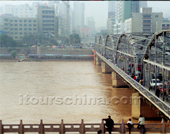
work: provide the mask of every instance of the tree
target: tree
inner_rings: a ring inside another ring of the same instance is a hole
[[[81,39],[79,35],[80,34],[71,34],[70,37],[70,43],[81,43]]]
[[[13,38],[5,34],[6,35],[0,35],[0,46],[3,47],[16,47],[17,46],[17,42],[13,40]]]
[[[32,34],[28,35],[27,35],[23,37],[22,42],[24,44],[31,45],[35,45],[36,40],[36,36],[35,36]]]
[[[15,57],[17,53],[17,51],[16,50],[12,50],[10,53],[13,58],[15,59]]]

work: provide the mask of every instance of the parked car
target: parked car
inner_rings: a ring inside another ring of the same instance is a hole
[[[163,78],[162,74],[157,74],[157,80],[158,78],[161,82],[162,80],[162,76]],[[155,74],[152,74],[152,79],[155,79]]]
[[[150,88],[155,88],[155,86],[158,86],[162,84],[160,80],[159,79],[155,80],[156,79],[151,79],[150,84]]]

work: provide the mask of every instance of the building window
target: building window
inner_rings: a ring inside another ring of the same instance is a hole
[[[8,26],[8,24],[5,24],[5,26]]]
[[[13,34],[13,32],[9,33],[12,34]]]
[[[22,30],[22,28],[19,28],[19,30]]]
[[[13,28],[10,28],[10,30],[13,30]]]
[[[22,20],[19,20],[19,22],[22,22]]]
[[[20,32],[20,35],[22,35],[22,32]]]
[[[160,16],[156,15],[155,15],[156,18]]]
[[[148,29],[143,29],[144,32],[150,32],[152,30]]]
[[[35,31],[36,31],[36,28],[32,29]]]
[[[13,26],[13,24],[10,24],[10,26]]]
[[[29,22],[32,22],[30,19]]]
[[[18,24],[15,24],[15,26],[18,26]]]
[[[33,29],[29,28],[29,32],[30,31]]]
[[[10,22],[13,22],[13,20],[10,20]]]
[[[143,23],[147,22],[148,23],[152,22],[150,21],[152,20],[143,20]]]
[[[33,26],[36,26],[36,24],[33,24]]]
[[[5,19],[5,22],[8,22],[8,19]]]
[[[18,22],[16,19],[15,22]]]
[[[27,24],[24,24],[24,26],[27,26]]]
[[[19,26],[22,26],[22,24],[19,24]]]
[[[19,29],[15,28],[14,30],[17,31]]]
[[[27,29],[28,28],[24,28],[25,32]]]
[[[15,37],[15,39],[18,39],[18,37]]]
[[[169,26],[169,24],[166,25]]]
[[[32,24],[29,24],[29,26],[32,26]]]
[[[15,36],[16,35],[19,33],[15,32]]]
[[[27,20],[24,20],[24,22],[27,22]]]
[[[24,34],[25,35],[27,35],[26,31]]]
[[[151,18],[151,15],[143,15],[144,18]]]
[[[145,27],[150,27],[152,25],[142,25]]]
[[[162,26],[165,26],[165,24],[162,24]]]
[[[36,22],[36,20],[33,20],[33,22]]]

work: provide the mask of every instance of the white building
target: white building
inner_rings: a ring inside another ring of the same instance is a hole
[[[125,33],[138,32],[150,32],[152,33],[157,32],[161,30],[162,26],[161,26],[163,18],[163,13],[152,13],[152,8],[141,8],[140,13],[133,13],[133,14],[132,18],[130,18],[126,20],[125,21]]]
[[[33,15],[33,11],[31,7],[27,4],[23,4],[25,5],[6,5],[2,6],[2,8],[0,12],[2,13],[0,14],[11,14],[16,17],[36,17],[34,16]]]

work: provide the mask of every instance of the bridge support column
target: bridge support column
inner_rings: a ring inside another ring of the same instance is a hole
[[[140,97],[138,92],[134,93],[132,93],[132,97],[131,100],[132,98],[131,103],[131,112],[132,118],[137,119],[138,119],[140,114],[141,114],[141,102]]]
[[[112,87],[120,88],[123,87],[128,87],[124,81],[123,83],[123,80],[114,72],[112,72]]]
[[[161,116],[158,111],[160,111],[155,107],[154,106],[154,105],[146,99],[144,97],[140,96],[138,92],[134,93],[132,93],[131,108],[131,114],[132,118],[137,119],[139,118],[139,115],[143,115],[142,116],[146,118],[144,119],[156,119],[160,120],[161,118]]]
[[[99,57],[97,55],[96,57],[96,65],[101,66],[101,61]]]
[[[103,73],[107,74],[112,72],[111,68],[104,62],[101,62],[102,73]]]

